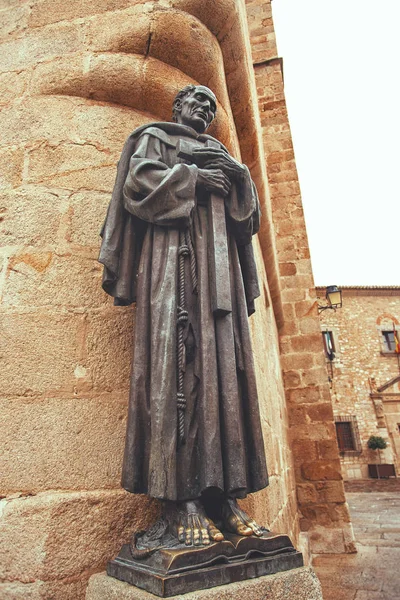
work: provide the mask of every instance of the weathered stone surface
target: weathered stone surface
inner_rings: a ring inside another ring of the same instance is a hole
[[[58,241],[58,235],[62,214],[65,209],[65,197],[60,190],[49,190],[45,188],[37,188],[32,185],[18,190],[3,192],[0,196],[1,217],[0,230],[0,244],[6,246],[35,246],[37,252],[37,246],[44,248],[54,248]]]
[[[1,315],[2,327],[2,345],[0,351],[2,358],[2,393],[12,396],[25,395],[61,390],[72,392],[75,381],[74,371],[81,358],[81,349],[84,320],[81,314],[52,313],[47,310],[22,313],[5,313]]]
[[[2,531],[0,542],[2,561],[0,568],[0,577],[5,580],[17,580],[23,583],[30,583],[36,580],[48,581],[61,580],[68,577],[77,578],[82,575],[86,579],[85,572],[104,568],[107,561],[117,553],[122,544],[129,540],[133,531],[145,528],[158,516],[158,503],[149,501],[146,497],[129,494],[123,491],[104,491],[86,492],[50,492],[38,494],[37,496],[5,499],[1,501],[2,513],[1,521]]]
[[[64,54],[67,47],[69,52],[78,51],[83,39],[83,33],[82,28],[70,23],[52,26],[40,31],[33,31],[21,38],[11,40],[3,43],[0,47],[0,71],[14,71],[23,70],[39,62]]]
[[[67,172],[51,176],[46,179],[39,181],[50,185],[48,186],[73,191],[83,189],[97,190],[111,194],[113,185],[115,178],[115,165],[110,165],[86,168],[75,172]]]
[[[29,13],[29,4],[23,1],[14,6],[12,10],[3,10],[1,13],[1,17],[2,25],[0,35],[0,39],[10,39],[10,37],[21,34],[27,25]]]
[[[309,532],[310,547],[313,554],[322,554],[326,553],[331,554],[340,554],[346,552],[343,529],[331,529],[324,527],[314,527],[312,531]]]
[[[102,270],[96,257],[88,258],[74,255],[70,256],[58,256],[49,252],[38,252],[33,249],[24,249],[10,258],[8,266],[9,271],[5,282],[3,294],[3,301],[11,307],[25,307],[60,306],[87,309],[91,307],[97,307],[104,306],[110,303],[101,288]]]
[[[231,584],[210,589],[172,597],[176,599],[199,600],[236,600],[240,598],[246,598],[246,600],[301,600],[322,600],[322,594],[320,584],[313,570],[308,566],[303,568]],[[114,579],[104,574],[97,574],[90,577],[86,600],[154,600],[154,595]]]
[[[346,501],[343,485],[340,481],[320,481],[315,484],[315,488],[317,493],[317,497],[316,502],[336,502],[340,503]]]
[[[0,583],[0,597],[4,600],[84,600],[86,592],[87,580],[90,575],[88,572],[87,576],[83,575],[78,581],[70,582],[68,578],[66,581],[61,580],[57,580],[53,582],[37,581],[33,583]]]
[[[0,399],[0,442],[2,461],[2,474],[0,486],[0,496],[18,492],[29,494],[50,489],[68,489],[73,490],[111,488],[119,486],[125,431],[127,395],[110,394],[98,397],[52,398],[40,400],[33,398]],[[89,376],[84,376],[85,369],[81,364],[75,369],[77,388],[82,380],[88,382]]]
[[[33,27],[39,27],[46,24],[55,22],[80,18],[103,12],[109,10],[118,10],[130,4],[133,0],[87,0],[83,3],[79,0],[72,0],[67,3],[51,0],[37,0],[32,8],[29,25]]]
[[[0,74],[0,84],[2,89],[2,93],[0,99],[0,105],[6,105],[10,102],[16,99],[21,98],[26,90],[27,86],[28,77],[26,72],[22,71],[23,72],[8,72]]]
[[[133,338],[135,311],[131,308],[111,307],[109,309],[90,314],[88,319],[87,343],[85,352],[87,369],[90,369],[94,390],[104,391],[127,390],[129,386],[133,344]]]
[[[149,48],[149,40],[152,18],[151,6],[149,3],[149,10],[144,9],[143,5],[138,5],[130,6],[128,9],[115,12],[107,12],[95,16],[87,23],[86,40],[89,48],[97,52],[122,52],[132,54],[147,55]],[[125,0],[127,5],[129,0]]]
[[[226,110],[230,110],[223,70],[223,59],[221,49],[216,39],[201,20],[180,11],[161,11],[153,13],[151,29],[152,33],[151,42],[148,50],[150,55],[176,68],[196,80],[209,86],[214,92]],[[197,54],[202,56],[201,61],[193,61],[193,56]]]
[[[88,247],[99,248],[100,242],[100,238],[99,234],[110,199],[109,193],[86,191],[73,193],[69,198],[69,206],[70,224],[68,234],[68,240],[71,244],[84,247]]]
[[[22,148],[9,147],[0,151],[0,189],[14,188],[20,185],[22,181],[22,173],[24,156],[24,152]]]
[[[134,111],[129,111],[125,108],[116,106],[114,107],[98,105],[84,98],[49,97],[31,97],[23,106],[13,106],[3,109],[0,114],[0,146],[46,139],[53,144],[57,144],[67,141],[78,143],[100,143],[105,146],[112,147],[117,153],[121,151],[121,140],[125,139],[134,128],[146,120]],[[65,69],[55,75],[62,79]],[[147,116],[147,122],[152,119]]]
[[[99,144],[98,145],[83,143],[78,143],[66,142],[54,145],[47,142],[43,143],[29,151],[28,178],[28,182],[39,182],[50,179],[54,175],[68,174],[69,175],[76,171],[90,169],[94,169],[106,165],[115,164],[117,157],[116,155],[112,156],[109,150]]]
[[[400,528],[399,512],[400,502],[400,494],[394,490],[385,492],[359,493],[349,493],[348,497],[357,545],[357,554],[338,555],[319,555],[314,558],[314,565],[322,584],[324,600],[347,600],[351,598],[358,600],[397,600],[399,596],[400,582],[400,573],[398,567],[400,555],[400,537],[397,541],[385,539],[385,535],[389,532],[399,532]]]

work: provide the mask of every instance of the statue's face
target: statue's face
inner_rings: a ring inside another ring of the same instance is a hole
[[[216,111],[216,99],[213,93],[207,88],[203,86],[197,86],[192,92],[181,100],[180,104],[176,105],[177,114],[176,117],[178,123],[189,126],[199,133],[203,133],[208,127],[214,118]]]

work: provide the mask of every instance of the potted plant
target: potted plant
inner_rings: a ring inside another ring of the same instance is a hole
[[[379,467],[381,463],[380,449],[381,451],[387,447],[387,443],[381,436],[377,436],[371,435],[367,443],[368,448],[372,450],[378,450],[379,462],[377,465],[369,465],[370,468],[370,476],[374,476],[373,473],[375,471],[378,478],[380,478]],[[371,468],[375,467],[375,469],[371,469]]]

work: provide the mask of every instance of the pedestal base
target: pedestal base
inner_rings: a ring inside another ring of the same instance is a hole
[[[267,532],[261,537],[252,536],[246,537],[229,534],[225,536],[225,540],[206,547],[187,547],[183,545],[158,550],[150,556],[139,560],[132,557],[129,545],[125,545],[116,559],[107,564],[107,574],[161,597],[168,597],[197,590],[205,589],[285,571],[303,566],[302,556],[292,545],[287,535],[275,535]]]
[[[260,600],[260,597],[264,600],[323,600],[320,583],[311,567],[303,567],[296,569],[235,583],[176,596],[174,600]],[[86,600],[150,600],[155,599],[153,595],[143,590],[120,581],[101,573],[94,575],[90,578],[86,596]]]

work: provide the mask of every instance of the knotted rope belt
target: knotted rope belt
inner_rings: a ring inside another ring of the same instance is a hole
[[[180,231],[179,236],[178,263],[178,294],[177,317],[177,406],[178,428],[178,448],[185,444],[185,420],[186,400],[183,389],[185,366],[185,353],[184,332],[188,319],[188,312],[186,308],[185,279],[185,261],[186,257],[190,257],[190,271],[193,291],[196,291],[197,287],[196,261],[191,237],[189,229],[186,231]]]

